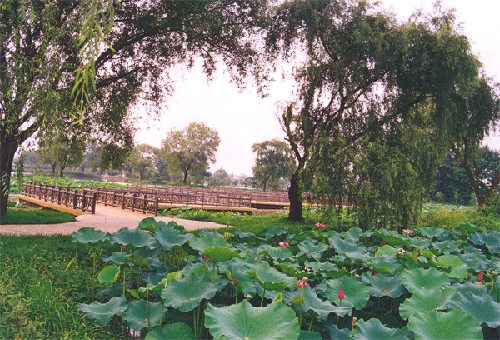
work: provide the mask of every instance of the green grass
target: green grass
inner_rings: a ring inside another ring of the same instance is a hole
[[[70,236],[57,236],[47,237],[37,236],[21,237],[0,235],[0,339],[114,339],[125,338],[127,331],[122,323],[114,322],[111,326],[101,327],[95,322],[87,318],[78,309],[78,303],[91,303],[99,291],[101,286],[96,279],[97,274],[105,265],[100,258],[120,250],[118,246],[102,245],[88,245],[72,242]],[[164,253],[161,259],[173,271],[179,270],[186,265],[187,253],[177,252]],[[92,257],[94,253],[96,257],[96,266],[94,271]]]
[[[418,226],[427,226],[453,228],[458,228],[467,232],[481,230],[500,230],[500,217],[494,213],[488,213],[484,211],[478,211],[476,207],[472,206],[464,206],[436,203],[429,203],[425,205],[417,223]]]
[[[54,210],[43,208],[8,208],[6,216],[0,218],[0,225],[5,224],[52,224],[59,223],[72,222],[76,221],[74,216],[68,213],[63,212],[59,212]]]
[[[166,215],[173,215],[177,217],[191,220],[215,222],[217,223],[224,224],[230,227],[226,231],[230,232],[238,229],[243,231],[247,231],[257,233],[268,227],[282,227],[297,230],[306,226],[312,227],[320,218],[315,214],[304,213],[304,222],[292,222],[288,221],[287,216],[285,212],[277,214],[260,216],[261,215],[252,215],[229,212],[212,212],[201,210],[185,208],[180,209],[173,209],[165,212]]]
[[[286,212],[270,215],[261,216],[257,215],[250,215],[228,212],[213,212],[188,208],[177,208],[175,209],[164,210],[164,214],[191,220],[216,222],[231,227],[226,231],[234,231],[235,228],[245,231],[258,232],[267,227],[280,227],[289,228],[297,230],[305,226],[311,226],[318,221],[328,224],[338,230],[345,230],[356,225],[353,220],[348,218],[346,214],[342,213],[342,221],[340,221],[329,211],[322,211],[314,208],[309,210],[305,209],[303,213],[304,219],[302,223],[288,221]],[[435,203],[426,203],[417,222],[417,227],[429,226],[451,228],[458,228],[466,232],[470,232],[482,230],[500,230],[500,217],[493,213],[486,213],[483,211],[478,211],[476,207],[472,206],[459,206],[447,204]]]
[[[92,301],[92,266],[89,252],[109,252],[98,247],[93,247],[72,243],[69,237],[58,236],[54,237],[24,237],[0,236],[0,338],[5,339],[21,338],[25,339],[46,338],[108,338],[113,337],[108,328],[102,328],[87,319],[78,311],[76,302],[87,302]],[[102,261],[98,261],[100,267]]]

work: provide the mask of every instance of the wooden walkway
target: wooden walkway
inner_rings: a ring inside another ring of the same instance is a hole
[[[123,210],[120,208],[98,204],[95,214],[81,214],[76,217],[77,222],[71,222],[55,224],[33,225],[0,225],[0,234],[27,235],[52,235],[63,234],[67,235],[72,233],[83,227],[92,227],[107,232],[114,232],[123,227],[136,228],[142,219],[152,215],[146,215],[141,212],[133,212],[130,210]],[[173,221],[183,226],[186,230],[191,231],[201,229],[215,229],[228,227],[226,225],[210,222],[195,221],[169,217],[153,217],[158,221],[168,222]],[[64,208],[54,203],[54,207],[49,207],[58,210]],[[36,204],[46,204],[43,201]]]

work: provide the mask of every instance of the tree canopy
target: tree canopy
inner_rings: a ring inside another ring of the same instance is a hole
[[[13,158],[19,146],[37,132],[69,120],[79,121],[89,129],[89,133],[104,143],[104,165],[115,163],[112,158],[132,144],[133,127],[128,108],[139,99],[157,101],[172,88],[168,68],[180,62],[191,64],[196,56],[203,59],[205,72],[212,74],[219,59],[229,67],[235,80],[252,73],[257,74],[259,70],[256,52],[249,38],[262,24],[261,17],[266,8],[266,0],[241,0],[237,6],[230,0],[167,1],[145,3],[137,0],[122,0],[114,9],[112,29],[106,35],[99,35],[101,14],[86,17],[93,1],[67,0],[44,1],[36,0],[7,0],[0,5],[0,217],[6,213],[7,197]],[[76,96],[81,105],[74,109],[72,96]],[[88,84],[89,75],[95,75],[95,82]]]
[[[281,184],[294,172],[295,162],[289,146],[286,142],[276,139],[253,144],[252,150],[256,155],[255,164],[253,168],[253,176],[265,192],[269,184],[275,189],[278,189],[281,180]]]
[[[169,132],[162,143],[162,150],[167,160],[167,162],[173,170],[178,169],[182,174],[182,182],[187,184],[188,175],[193,172],[201,173],[206,172],[210,163],[214,163],[216,159],[215,154],[220,143],[220,139],[217,131],[205,125],[204,123],[192,122],[185,129],[181,130],[174,129]]]
[[[305,60],[296,72],[297,96],[283,111],[281,122],[298,164],[296,172],[292,176],[289,194],[291,207],[289,217],[294,220],[301,220],[303,185],[315,176],[328,183],[329,192],[322,191],[340,205],[347,199],[370,217],[362,222],[368,223],[382,215],[391,215],[396,218],[390,224],[407,224],[413,219],[431,182],[428,178],[444,156],[454,138],[453,132],[459,115],[455,98],[457,94],[467,92],[478,77],[479,63],[470,51],[468,40],[455,29],[453,14],[439,11],[429,18],[416,16],[403,24],[366,2],[326,0],[284,2],[276,11],[268,36],[268,47],[273,57],[277,54],[291,60],[297,50],[305,51]]]

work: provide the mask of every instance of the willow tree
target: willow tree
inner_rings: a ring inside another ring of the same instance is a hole
[[[96,39],[94,33],[101,29],[87,30],[106,16],[94,8],[101,1],[59,0],[46,1],[36,0],[8,0],[1,3],[0,10],[0,217],[6,214],[7,199],[13,157],[20,145],[38,132],[74,118],[78,122],[87,126],[92,137],[102,141],[108,156],[132,144],[133,123],[128,110],[139,98],[157,102],[172,89],[168,68],[180,62],[191,64],[195,58],[202,58],[205,72],[212,74],[219,60],[227,65],[236,81],[259,69],[256,52],[248,39],[261,24],[261,15],[266,9],[266,0],[243,0],[236,2],[231,0],[157,1],[121,0],[114,8],[112,27],[102,40]],[[87,16],[90,4],[96,16]],[[68,105],[68,100],[79,105]]]
[[[443,13],[428,20],[416,18],[403,25],[397,23],[391,16],[364,2],[345,0],[299,0],[282,4],[276,12],[268,36],[269,51],[289,59],[294,57],[294,51],[304,51],[305,60],[296,74],[297,96],[282,113],[281,122],[298,163],[297,171],[292,175],[289,192],[290,206],[289,219],[302,220],[302,184],[314,171],[307,171],[312,159],[321,153],[320,149],[327,143],[329,152],[335,153],[343,149],[354,154],[365,143],[370,143],[370,136],[378,138],[377,143],[386,143],[385,135],[391,135],[391,131],[403,130],[405,123],[415,122],[425,116],[426,126],[420,130],[433,132],[433,152],[436,158],[443,157],[450,142],[450,126],[456,114],[451,97],[477,76],[478,63],[471,54],[467,39],[455,31],[451,14]],[[352,167],[354,159],[345,161],[345,173]],[[334,176],[330,171],[316,176]],[[340,189],[332,193],[337,196],[341,194]],[[392,143],[400,143],[400,139],[393,139]],[[421,166],[416,162],[412,162],[411,166]],[[340,185],[345,177],[339,177]],[[342,203],[342,197],[336,201]]]
[[[191,122],[185,129],[181,130],[173,129],[168,132],[167,136],[162,142],[162,152],[167,162],[173,171],[177,170],[182,173],[182,182],[186,183],[190,174],[196,173],[199,175],[207,172],[210,163],[215,163],[217,150],[220,143],[220,138],[217,130],[209,127],[206,124],[198,122]]]
[[[275,187],[279,186],[279,182],[285,179],[287,179],[294,170],[295,164],[294,159],[288,144],[284,141],[277,139],[274,139],[263,142],[252,144],[252,150],[256,155],[255,164],[252,169],[254,178],[262,187],[265,192],[269,184]]]
[[[491,168],[486,171],[480,164],[481,153],[488,153],[481,149],[481,143],[484,137],[490,132],[494,131],[500,125],[500,101],[498,95],[499,86],[491,85],[485,77],[478,77],[475,81],[471,81],[468,85],[467,90],[461,91],[454,96],[455,106],[458,117],[453,122],[453,127],[452,131],[455,138],[452,149],[465,171],[467,178],[476,198],[477,202],[479,208],[483,208],[487,205],[489,200],[498,190],[500,182],[500,173],[498,170],[499,166]]]

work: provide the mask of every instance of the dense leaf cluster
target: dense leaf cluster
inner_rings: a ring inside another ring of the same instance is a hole
[[[335,339],[340,337],[371,338],[382,336],[396,339],[407,338],[477,338],[497,336],[500,317],[498,263],[500,234],[496,232],[476,232],[468,235],[431,226],[401,233],[382,230],[367,233],[356,227],[340,233],[330,229],[310,229],[294,232],[281,228],[269,228],[258,234],[239,231],[224,234],[214,231],[202,231],[196,235],[186,234],[174,223],[167,224],[148,218],[141,223],[138,229],[122,229],[111,235],[86,227],[72,235],[77,242],[111,242],[122,246],[122,250],[102,259],[109,264],[98,275],[99,281],[106,286],[98,295],[100,302],[80,305],[80,309],[103,325],[123,318],[131,330],[140,331],[148,340],[175,331],[187,332],[185,336],[248,339],[275,338],[292,339],[304,336]],[[169,272],[167,263],[162,263],[162,253],[181,249],[189,255],[186,265],[180,271]],[[286,241],[288,246],[277,246]]]

